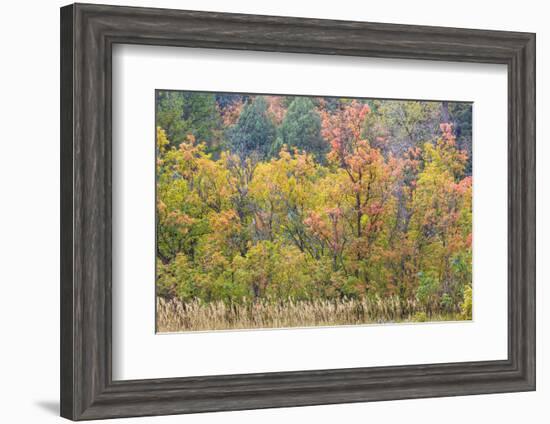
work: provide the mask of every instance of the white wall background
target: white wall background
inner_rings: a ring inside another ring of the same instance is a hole
[[[0,421],[10,423],[53,423],[63,421],[58,417],[59,369],[59,288],[59,7],[65,3],[55,0],[29,1],[3,3],[1,24],[2,62],[0,66],[0,120],[2,127],[0,149],[0,183],[2,198],[0,206],[0,329]],[[116,4],[353,20],[525,31],[537,32],[538,212],[538,288],[537,292],[538,390],[532,393],[476,396],[224,413],[135,419],[117,422],[202,423],[357,422],[454,423],[497,422],[502,424],[519,422],[542,423],[550,420],[550,358],[545,347],[550,340],[550,315],[542,307],[550,302],[550,291],[542,287],[550,271],[550,262],[542,245],[550,243],[549,227],[542,222],[550,206],[550,192],[545,188],[550,178],[550,155],[550,148],[544,145],[544,110],[550,99],[550,92],[545,80],[545,64],[550,56],[548,19],[550,15],[541,0],[507,1],[486,1],[462,0],[453,2],[392,0],[373,2],[362,2],[355,0],[319,1],[274,0],[262,3],[252,0],[205,0],[111,1]]]

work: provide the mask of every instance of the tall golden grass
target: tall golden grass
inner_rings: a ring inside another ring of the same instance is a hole
[[[459,320],[465,319],[457,313],[427,315],[416,302],[410,301],[404,304],[398,298],[392,297],[373,300],[368,299],[358,300],[350,299],[337,301],[325,300],[299,301],[287,300],[275,303],[263,301],[241,304],[227,304],[221,301],[206,303],[197,300],[185,302],[177,299],[166,300],[159,297],[157,301],[157,332],[201,331],[214,330],[325,326],[401,322]]]

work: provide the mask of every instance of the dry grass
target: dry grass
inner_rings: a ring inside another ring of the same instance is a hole
[[[426,316],[414,301],[404,305],[396,298],[372,300],[354,300],[330,301],[326,300],[300,301],[289,300],[277,303],[259,302],[240,305],[234,304],[229,305],[222,302],[202,303],[198,301],[183,302],[177,299],[166,300],[157,298],[157,332],[203,331],[208,330],[273,328],[321,326],[349,325],[414,321],[430,321],[461,320],[460,314],[441,314]]]

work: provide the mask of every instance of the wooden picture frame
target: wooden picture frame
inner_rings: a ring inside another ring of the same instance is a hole
[[[527,33],[339,21],[80,4],[61,8],[61,416],[76,420],[297,406],[490,393],[529,391],[535,389],[535,34]],[[508,72],[508,360],[321,370],[141,380],[112,381],[111,235],[112,231],[111,195],[112,161],[111,66],[112,46],[117,43],[322,54],[505,64]]]

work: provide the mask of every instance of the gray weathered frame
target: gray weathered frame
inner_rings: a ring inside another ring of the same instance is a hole
[[[535,390],[535,34],[527,33],[339,21],[80,4],[61,8],[61,416],[75,420],[295,406]],[[508,360],[270,373],[123,381],[113,381],[111,377],[111,227],[112,223],[111,206],[111,52],[114,43],[252,50],[506,64],[508,68],[509,127],[508,132],[508,280],[509,291]]]

